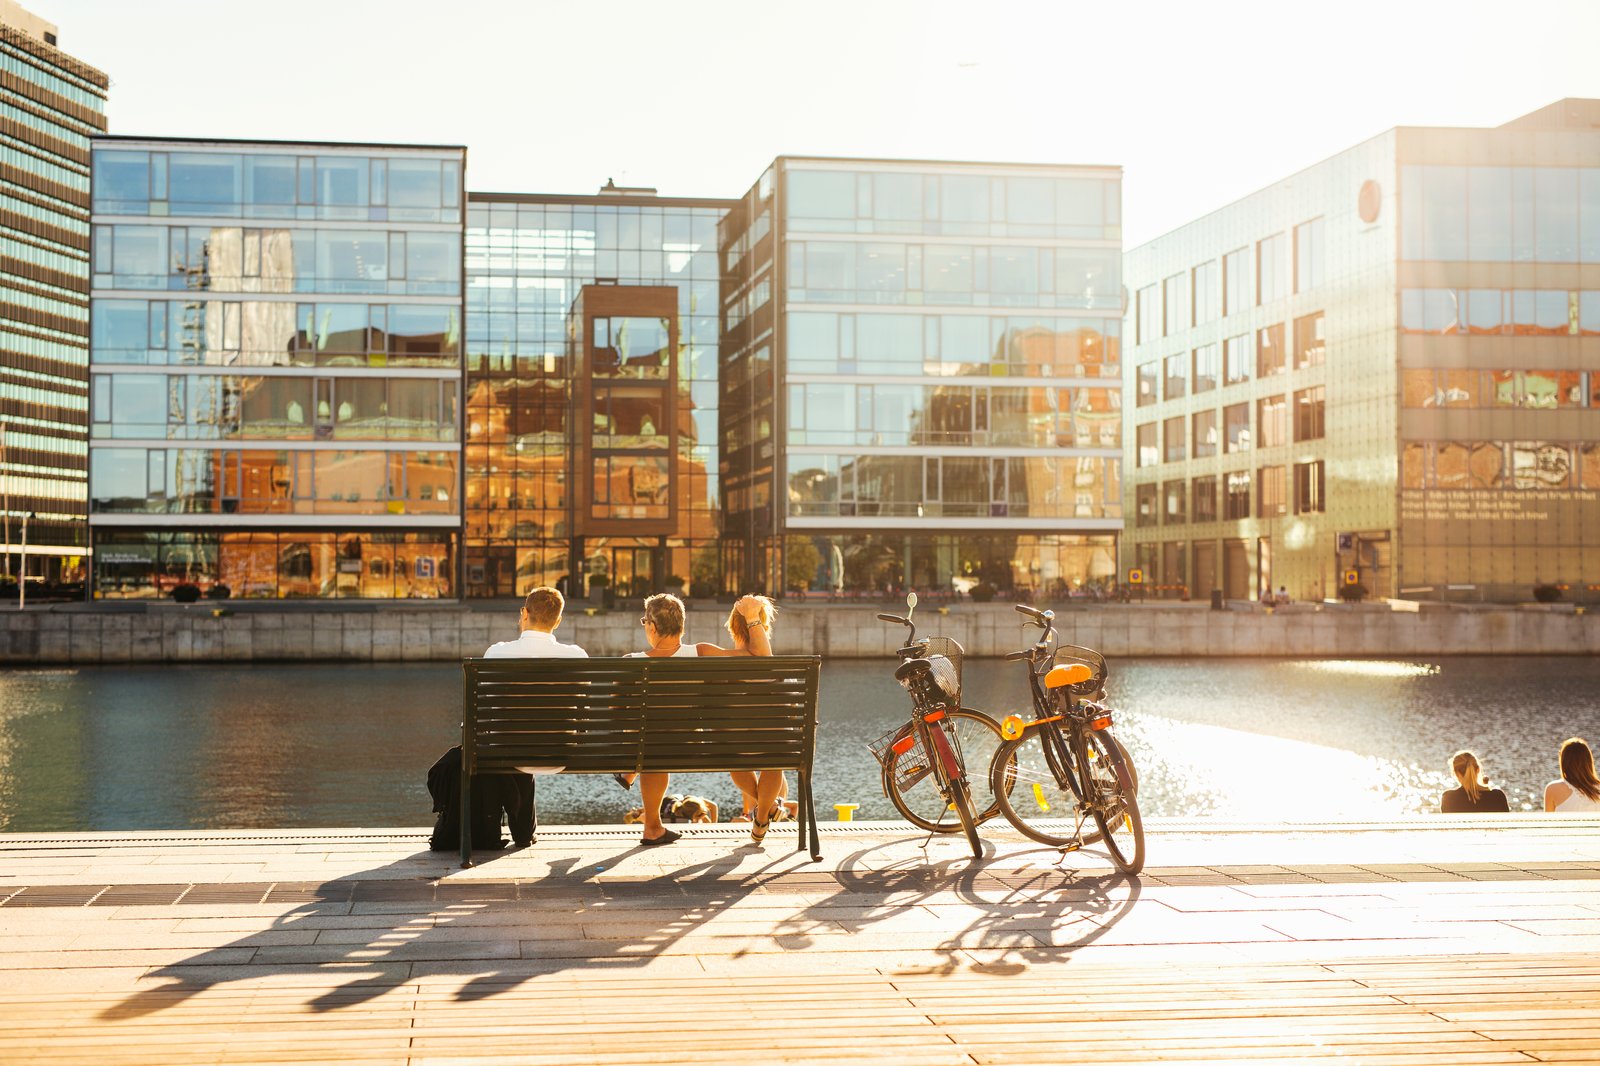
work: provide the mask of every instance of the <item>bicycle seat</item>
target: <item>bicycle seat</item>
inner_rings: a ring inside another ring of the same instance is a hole
[[[1053,689],[1076,684],[1090,680],[1094,675],[1094,671],[1086,664],[1056,665],[1048,671],[1045,677],[1045,684],[1047,688]]]

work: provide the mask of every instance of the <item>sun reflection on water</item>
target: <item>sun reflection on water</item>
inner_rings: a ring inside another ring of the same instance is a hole
[[[1289,665],[1301,670],[1350,676],[1380,678],[1410,678],[1434,676],[1441,672],[1438,664],[1408,661],[1358,660],[1315,660],[1295,662]]]

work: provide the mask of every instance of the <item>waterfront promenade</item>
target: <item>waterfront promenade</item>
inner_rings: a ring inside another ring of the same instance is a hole
[[[960,839],[934,839],[890,823],[824,825],[824,862],[808,864],[778,828],[763,851],[743,844],[738,826],[691,827],[673,848],[638,850],[632,827],[544,827],[534,848],[498,854],[463,872],[448,854],[426,853],[422,831],[359,830],[0,836],[0,1062],[19,1063],[695,1063],[893,1059],[929,1063],[1347,1060],[1407,1064],[1596,1061],[1600,1049],[1600,819],[1523,816],[1273,828],[1156,820],[1150,827],[1150,867],[1136,883],[1117,876],[1097,851],[1061,857],[990,825],[986,858],[973,862]]]
[[[361,601],[174,604],[166,601],[54,605],[0,612],[0,665],[191,662],[372,661],[455,661],[515,635],[518,600],[466,604]],[[1490,606],[1471,604],[1296,604],[1270,612],[1243,601],[1217,612],[1200,603],[1164,602],[1136,605],[1066,605],[1057,607],[1057,642],[1094,648],[1109,656],[1247,657],[1256,656],[1339,657],[1487,654],[1600,655],[1600,614],[1567,605]],[[779,646],[837,658],[891,658],[905,630],[876,620],[878,611],[904,611],[894,603],[783,603],[775,637]],[[937,604],[925,604],[915,613],[920,632],[954,637],[972,657],[998,658],[1026,641],[1012,604],[961,601],[939,614]],[[621,654],[639,648],[637,604],[606,611],[578,602],[569,605],[558,636],[598,655]],[[692,601],[685,630],[696,640],[718,640],[728,605]]]

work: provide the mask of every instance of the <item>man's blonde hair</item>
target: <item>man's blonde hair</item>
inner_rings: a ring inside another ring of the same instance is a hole
[[[558,625],[564,610],[564,598],[560,590],[547,586],[539,586],[531,590],[525,598],[523,608],[527,613],[530,622],[539,629],[552,630]]]

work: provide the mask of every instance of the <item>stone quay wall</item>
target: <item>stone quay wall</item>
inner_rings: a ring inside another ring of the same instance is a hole
[[[153,604],[142,610],[75,605],[0,610],[0,663],[16,666],[111,663],[339,661],[449,661],[482,653],[489,644],[516,636],[516,605],[388,605],[345,610],[331,604],[303,608]],[[1600,616],[1566,607],[1432,607],[1393,610],[1388,604],[1338,605],[1299,604],[1269,612],[1248,604],[1217,612],[1194,604],[1072,607],[1057,612],[1058,643],[1083,645],[1116,657],[1402,657],[1477,654],[1590,655],[1600,653]],[[781,607],[774,636],[776,650],[838,658],[885,658],[902,643],[905,629],[875,619],[893,605],[798,605]],[[956,638],[970,657],[997,657],[1026,646],[1037,635],[1008,604],[960,604],[942,615],[925,606],[916,613],[920,634]],[[598,655],[620,654],[644,647],[636,609],[591,614],[574,604],[557,635]],[[687,627],[689,639],[728,643],[721,626],[728,607],[691,607]]]

